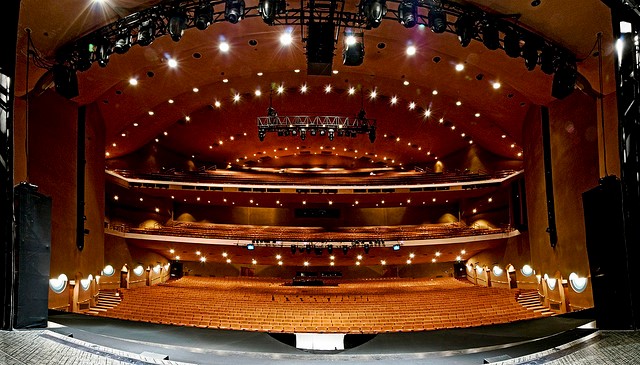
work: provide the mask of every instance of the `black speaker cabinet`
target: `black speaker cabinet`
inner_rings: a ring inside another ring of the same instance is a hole
[[[14,328],[23,328],[46,327],[48,319],[48,290],[50,271],[51,223],[51,211],[52,203],[51,198],[37,192],[37,187],[26,183],[22,183],[15,188],[16,230],[16,283],[14,294]]]
[[[586,235],[586,242],[591,273],[591,279],[596,315],[596,324],[600,329],[623,330],[637,329],[640,303],[634,303],[633,297],[638,295],[638,281],[640,277],[637,273],[637,266],[635,258],[630,251],[637,242],[628,242],[625,234],[626,228],[624,219],[622,187],[620,181],[613,177],[608,177],[601,180],[600,185],[593,189],[583,193],[583,201]]]

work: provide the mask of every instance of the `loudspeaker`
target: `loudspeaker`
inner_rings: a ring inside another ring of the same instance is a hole
[[[37,186],[26,183],[21,183],[15,189],[16,229],[16,284],[14,294],[14,328],[25,328],[46,327],[48,319],[48,291],[50,271],[51,223],[51,211],[52,203],[51,198],[37,192]]]
[[[68,99],[71,99],[79,95],[78,82],[75,70],[60,64],[53,65],[53,71],[55,88],[56,92]]]
[[[575,65],[568,65],[558,69],[554,75],[552,85],[552,96],[558,99],[563,99],[568,96],[574,91],[577,78],[577,71]]]
[[[622,186],[620,181],[612,176],[601,179],[600,185],[582,194],[585,222],[586,240],[591,276],[591,280],[596,316],[596,323],[599,329],[616,330],[629,330],[638,328],[638,320],[640,303],[634,303],[633,296],[639,293],[637,278],[631,279],[629,268],[635,268],[636,264],[635,256],[630,255],[628,244],[634,245],[638,242],[626,242]]]
[[[170,278],[173,279],[178,279],[183,277],[183,263],[175,261],[172,261],[170,265]]]
[[[306,42],[307,58],[307,75],[323,75],[330,76],[332,71],[332,65],[334,54],[334,41],[335,25],[332,23],[310,23],[308,26],[308,37]]]

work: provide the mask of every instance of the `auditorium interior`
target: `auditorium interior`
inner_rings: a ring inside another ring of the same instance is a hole
[[[640,342],[640,282],[632,272],[640,238],[640,207],[638,77],[640,6],[635,0],[534,1],[454,0],[119,0],[49,1],[19,0],[4,4],[1,76],[3,299],[3,334],[39,329],[38,340],[112,359],[140,363],[223,363],[233,358],[242,363],[402,360],[412,363],[520,363],[571,360],[572,355],[626,333],[634,350]]]

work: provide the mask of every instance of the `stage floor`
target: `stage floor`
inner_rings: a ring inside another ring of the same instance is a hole
[[[594,333],[596,329],[580,329],[576,327],[592,322],[590,311],[577,315],[559,316],[491,326],[406,333],[387,333],[377,335],[360,345],[346,350],[332,353],[313,353],[301,350],[277,340],[267,333],[192,328],[135,322],[65,313],[51,313],[49,319],[52,324],[50,330],[63,334],[73,334],[74,338],[98,345],[134,353],[150,352],[168,355],[171,360],[201,364],[227,364],[233,362],[240,364],[264,364],[276,361],[291,364],[306,364],[310,362],[316,364],[340,362],[390,364],[400,361],[405,363],[454,364],[482,364],[484,359],[505,356],[515,358],[551,349],[586,337]],[[555,359],[568,354],[569,350],[556,352]]]

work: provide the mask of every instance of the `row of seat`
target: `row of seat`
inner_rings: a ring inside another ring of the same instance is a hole
[[[401,279],[366,281],[362,280],[355,281],[343,280],[340,285],[328,287],[287,287],[282,279],[229,279],[217,278],[186,277],[161,285],[121,290],[122,303],[98,315],[137,321],[212,328],[291,333],[299,332],[370,333],[425,330],[495,324],[538,317],[539,313],[528,310],[516,302],[517,291],[508,289],[488,288],[476,286],[450,278],[427,279]]]
[[[174,222],[165,226],[141,228],[127,227],[126,230],[133,233],[146,234],[156,234],[204,238],[241,239],[250,239],[257,238],[262,240],[303,241],[321,242],[326,241],[340,241],[349,242],[362,239],[363,236],[372,239],[379,239],[391,241],[396,240],[412,240],[450,238],[493,234],[508,233],[511,229],[507,227],[503,228],[492,228],[468,226],[462,223],[430,224],[406,226],[387,226],[354,228],[348,227],[329,230],[325,228],[315,227],[265,226],[243,225],[241,230],[236,225],[187,222]]]

